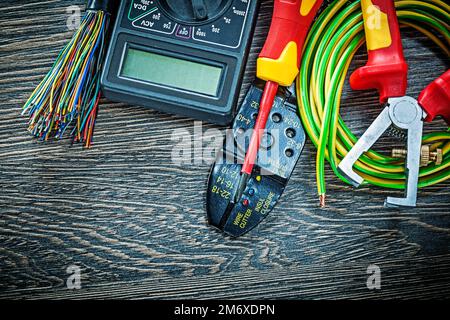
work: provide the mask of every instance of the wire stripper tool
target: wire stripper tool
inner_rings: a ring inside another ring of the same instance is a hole
[[[386,197],[385,206],[392,207],[411,207],[416,205],[417,189],[419,174],[423,121],[431,122],[436,116],[442,116],[450,126],[450,69],[426,87],[420,94],[417,100],[406,95],[407,81],[407,65],[404,58],[398,22],[393,0],[361,0],[368,53],[368,61],[366,65],[356,70],[350,77],[350,85],[354,90],[377,89],[380,96],[380,102],[386,105],[384,109],[339,164],[338,169],[356,188],[363,182],[363,178],[353,170],[353,166],[360,156],[374,144],[389,127],[393,126],[398,129],[407,131],[407,152],[405,164],[406,181],[404,198]]]
[[[291,120],[291,124],[298,124],[298,128],[301,132],[295,137],[288,137],[287,143],[292,143],[297,148],[287,148],[280,139],[272,146],[272,150],[281,146],[288,149],[279,151],[278,158],[271,154],[271,161],[277,164],[266,170],[274,175],[275,179],[268,179],[266,175],[260,176],[260,171],[268,168],[258,162],[258,152],[265,147],[261,144],[265,134],[267,139],[266,127],[270,114],[274,118],[269,121],[270,126],[287,129],[288,122],[279,122],[271,111],[274,104],[280,106],[276,97],[279,86],[290,87],[298,74],[303,46],[309,28],[323,0],[275,0],[272,19],[268,35],[263,48],[257,60],[257,78],[266,81],[260,100],[259,107],[255,110],[256,120],[250,120],[253,128],[249,144],[244,156],[243,164],[215,164],[209,179],[208,189],[207,210],[210,223],[215,226],[234,236],[238,236],[248,231],[259,223],[275,205],[284,188],[296,162],[291,159],[298,159],[304,143],[304,133],[297,114],[291,112],[289,107],[283,106],[278,113],[282,120],[284,115]],[[218,199],[214,194],[218,192],[218,180],[225,180],[229,186]],[[240,127],[239,119],[243,117],[248,109],[245,101],[233,125]],[[285,154],[290,159],[289,164],[281,174],[279,169]],[[279,185],[275,186],[276,176],[284,181]],[[256,209],[265,205],[264,213]],[[249,96],[255,95],[254,91],[250,91]],[[258,168],[254,170],[255,163],[259,164]],[[253,200],[258,199],[263,201],[258,203]]]
[[[238,186],[244,156],[249,144],[249,136],[255,123],[255,116],[258,111],[258,104],[262,95],[262,89],[256,85],[252,85],[248,92],[229,132],[219,153],[210,175],[208,183],[207,198],[207,211],[209,223],[228,234],[237,237],[249,231],[262,221],[273,208],[282,194],[304,147],[306,136],[297,113],[294,95],[290,95],[289,91],[276,95],[271,113],[266,125],[266,130],[263,135],[254,170],[241,196],[236,202],[232,201]]]

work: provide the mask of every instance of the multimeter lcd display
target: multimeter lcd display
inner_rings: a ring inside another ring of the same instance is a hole
[[[228,124],[234,118],[236,106],[239,100],[241,87],[245,74],[245,68],[257,15],[258,0],[119,0],[120,4],[101,76],[101,85],[104,96],[110,100],[147,107],[170,113],[178,114],[223,125]]]
[[[121,76],[128,78],[180,89],[212,96],[217,96],[223,68],[199,63],[168,56],[127,47],[121,70]]]

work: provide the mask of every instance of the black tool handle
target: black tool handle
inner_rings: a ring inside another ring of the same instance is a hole
[[[97,11],[103,11],[114,16],[117,11],[120,1],[121,0],[87,0],[86,10]]]

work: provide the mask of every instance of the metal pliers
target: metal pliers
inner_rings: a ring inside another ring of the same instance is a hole
[[[368,61],[366,65],[356,70],[350,77],[350,84],[353,89],[360,90],[376,88],[380,95],[380,102],[386,105],[384,109],[339,164],[338,169],[354,186],[358,186],[363,182],[363,178],[351,169],[361,155],[373,145],[389,127],[393,126],[398,129],[407,130],[407,152],[405,164],[406,181],[404,198],[386,197],[385,206],[392,207],[397,207],[401,206],[412,207],[416,204],[420,162],[423,121],[431,122],[436,116],[442,116],[449,126],[450,124],[450,69],[426,87],[420,94],[417,100],[405,95],[407,86],[407,65],[404,59],[397,17],[393,0],[361,0],[368,53]]]

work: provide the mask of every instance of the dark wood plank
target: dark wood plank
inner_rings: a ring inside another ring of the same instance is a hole
[[[344,298],[359,299],[375,298],[394,299],[400,297],[411,299],[418,298],[448,298],[448,282],[450,277],[448,269],[442,269],[437,267],[436,263],[421,259],[413,259],[407,262],[396,260],[380,264],[382,272],[381,282],[382,290],[368,290],[366,286],[366,265],[357,263],[353,264],[325,264],[320,266],[316,265],[306,265],[293,268],[264,271],[247,272],[243,270],[232,273],[207,275],[203,276],[176,278],[169,276],[130,282],[114,282],[97,284],[78,290],[63,290],[55,289],[47,290],[43,293],[29,292],[25,293],[21,290],[9,291],[3,296],[7,298],[62,299],[69,297],[75,299],[105,298],[124,299],[193,299],[207,299],[213,297],[217,299],[268,299],[277,298],[290,299],[297,298],[320,299],[340,299]],[[441,256],[436,258],[441,262],[449,262],[448,257]],[[433,277],[429,276],[432,271],[436,272]]]
[[[66,27],[66,8],[74,2],[60,0],[31,2],[25,0],[1,4],[0,12],[0,297],[55,298],[73,297],[174,298],[197,297],[255,298],[262,297],[314,298],[415,297],[449,297],[450,181],[420,191],[417,209],[389,210],[381,206],[389,191],[371,187],[357,190],[345,186],[328,170],[328,208],[319,210],[315,191],[314,168],[315,149],[309,141],[282,200],[265,222],[245,237],[231,240],[207,226],[205,214],[205,189],[210,163],[172,164],[171,151],[178,142],[170,137],[194,132],[194,120],[161,113],[140,107],[102,101],[93,148],[85,151],[79,146],[70,147],[69,140],[47,143],[36,142],[26,133],[26,119],[20,116],[21,106],[51,65],[58,52],[71,36]],[[405,53],[410,65],[410,94],[414,96],[430,81],[444,70],[449,62],[430,41],[413,31],[404,30]],[[360,134],[379,112],[375,92],[353,92],[346,86],[341,114],[353,130]],[[271,9],[270,1],[263,1],[242,95],[253,78],[256,58],[268,28]],[[382,291],[369,291],[365,285],[367,265],[377,263],[382,269]],[[70,264],[82,267],[82,291],[66,290],[67,268]],[[353,68],[364,63],[366,56],[362,51],[355,58]],[[224,131],[223,127],[203,123],[203,133],[215,129]],[[427,131],[445,127],[441,121],[426,126]],[[206,151],[209,146],[205,141],[201,150]],[[385,138],[382,147],[392,143]]]

